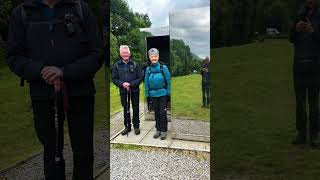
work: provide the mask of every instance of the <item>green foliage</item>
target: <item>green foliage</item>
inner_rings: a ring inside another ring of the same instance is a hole
[[[11,10],[13,6],[13,4],[11,0],[1,0],[0,3],[0,38],[1,40],[6,39],[8,26],[8,22]],[[1,43],[0,45],[1,47]]]
[[[151,26],[151,22],[147,14],[142,14],[133,12],[129,7],[127,3],[123,0],[113,0],[110,5],[111,9],[110,10],[110,23],[111,27],[110,34],[110,65],[113,65],[118,59],[119,55],[119,46],[125,44],[129,46],[131,50],[132,56],[133,59],[139,62],[143,62],[145,59],[145,54],[144,33],[140,33],[139,28],[145,28]]]
[[[171,76],[181,76],[190,74],[195,70],[199,71],[201,66],[201,59],[195,55],[191,53],[190,48],[189,46],[185,44],[183,40],[172,39],[170,42],[171,49],[170,50],[171,71]]]

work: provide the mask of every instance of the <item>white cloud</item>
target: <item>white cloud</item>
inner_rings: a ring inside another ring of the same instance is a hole
[[[151,0],[153,1],[147,0],[126,0],[126,1],[131,9],[135,12],[144,13],[144,14],[148,14],[150,19],[152,23],[152,27],[161,27],[168,26],[169,22],[169,12],[172,11],[181,9],[192,8],[201,7],[210,5],[210,0]]]
[[[202,8],[199,8],[184,10],[175,11],[170,14],[170,39],[180,39],[184,41],[190,48],[192,53],[197,55],[202,58],[210,55],[210,7],[206,7]]]

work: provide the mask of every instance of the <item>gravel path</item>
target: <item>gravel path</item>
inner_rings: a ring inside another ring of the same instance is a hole
[[[6,179],[7,180],[21,180],[25,179],[32,180],[44,180],[43,168],[42,153],[35,156],[22,163],[17,166],[10,169],[0,175],[0,180]],[[109,166],[109,158],[107,149],[109,149],[109,143],[106,139],[110,139],[107,130],[97,130],[95,134],[95,151],[94,158],[95,156],[94,167],[94,172],[95,174],[100,171],[103,167]],[[69,145],[65,145],[64,154],[66,161],[66,175],[67,179],[71,179],[73,162],[72,161],[72,155],[71,146]]]
[[[135,150],[123,150],[115,149],[111,148],[111,152],[110,156],[111,164],[110,169],[111,173],[110,175],[110,179],[115,180],[131,179],[140,180],[144,180],[148,179],[153,180],[161,179],[172,180],[183,180],[187,179],[192,180],[206,180],[210,179],[210,160],[200,160],[196,158],[172,152],[167,152]]]

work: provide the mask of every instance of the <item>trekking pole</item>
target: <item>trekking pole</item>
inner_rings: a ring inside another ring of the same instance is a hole
[[[55,92],[54,99],[54,114],[55,112],[54,116],[55,126],[56,133],[55,152],[55,164],[59,164],[61,160],[58,154],[59,152],[59,146],[58,148],[59,144],[58,142],[59,140],[59,130],[58,109],[58,92]]]
[[[129,108],[130,104],[130,91],[129,93],[130,89],[127,89],[127,118],[129,115],[129,119],[131,119],[130,114],[130,106]],[[127,132],[127,136],[128,138],[128,134]]]
[[[59,103],[58,105],[59,92],[61,92],[61,84],[62,86],[61,80],[58,80],[54,81],[54,125],[56,132],[56,138],[55,149],[54,160],[55,164],[60,164],[61,159],[59,155],[59,120],[58,109]]]

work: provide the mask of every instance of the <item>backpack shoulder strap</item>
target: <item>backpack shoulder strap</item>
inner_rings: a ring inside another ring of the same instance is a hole
[[[151,71],[150,66],[147,67],[148,74],[150,77]]]
[[[134,68],[136,71],[137,64],[134,60],[133,62]]]
[[[28,17],[28,13],[30,10],[29,11],[26,9],[29,9],[25,7],[25,2],[24,2],[20,4],[21,8],[20,9],[21,13],[21,17],[24,28],[25,29],[26,29],[29,23]]]
[[[76,9],[78,14],[80,18],[82,23],[84,23],[84,17],[82,5],[80,0],[75,0],[76,5]]]
[[[22,21],[24,26],[26,26],[27,22],[27,17],[24,5],[22,3],[21,8],[21,15]]]
[[[164,73],[163,66],[164,65],[160,63],[160,70],[162,75],[164,79],[165,84],[165,88],[167,88],[167,82],[166,77]]]
[[[27,20],[27,15],[24,5],[24,3],[22,3],[21,6],[21,16],[24,29],[26,29],[28,23]],[[24,87],[24,83],[26,81],[22,78],[20,78],[20,87]]]

